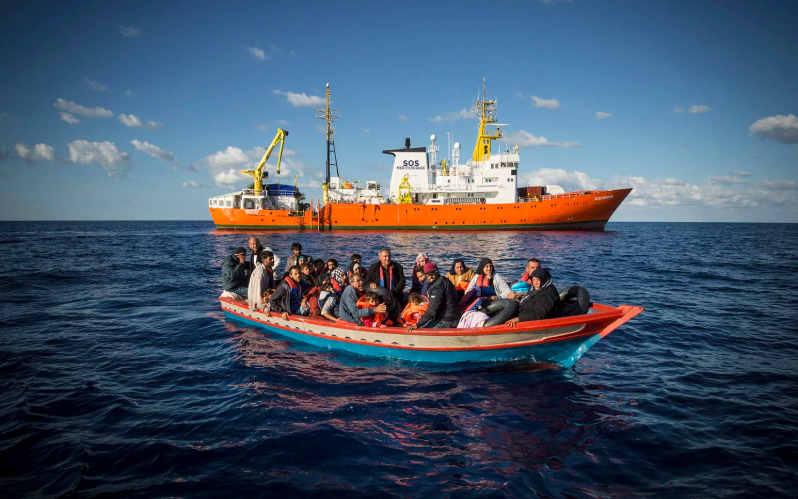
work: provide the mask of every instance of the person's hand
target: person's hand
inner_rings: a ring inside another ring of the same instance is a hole
[[[283,312],[281,315],[282,319],[287,320],[288,320],[289,314],[287,312]]]
[[[378,327],[383,328],[387,328],[387,325],[383,324],[382,324]]]
[[[516,317],[511,319],[504,323],[509,327],[515,327],[518,322],[519,322],[519,318]]]
[[[406,333],[409,333],[418,326],[414,325],[410,324],[412,325],[407,326],[407,328],[405,330]]]
[[[511,291],[507,296],[508,299],[512,299],[515,298],[516,295],[515,292]]]
[[[301,307],[303,308],[307,308],[308,306],[307,299],[305,298],[303,298],[301,302]]]
[[[379,304],[378,306],[374,307],[374,311],[377,313],[384,313],[387,311],[387,307],[386,304],[382,303],[384,304]]]
[[[375,289],[377,288],[377,284],[375,283],[371,283],[370,286],[371,289]]]
[[[237,254],[239,255],[235,255],[238,259],[240,264],[245,262],[245,255],[241,254]]]

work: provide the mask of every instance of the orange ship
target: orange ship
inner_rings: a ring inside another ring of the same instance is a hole
[[[436,161],[437,147],[434,134],[428,147],[410,147],[410,139],[406,139],[404,148],[382,151],[395,158],[388,200],[384,198],[379,184],[371,179],[364,187],[329,175],[331,164],[337,167],[331,122],[338,113],[329,109],[330,89],[327,85],[327,107],[316,115],[326,120],[328,152],[322,202],[302,203],[304,197],[295,186],[280,184],[263,185],[264,167],[273,149],[280,143],[280,157],[277,164],[278,175],[284,140],[288,133],[281,128],[256,169],[241,172],[254,177],[253,188],[209,198],[210,215],[218,228],[238,230],[522,230],[603,230],[610,218],[632,189],[565,192],[558,186],[517,187],[517,175],[519,160],[518,147],[509,147],[494,153],[491,142],[502,137],[500,126],[495,120],[496,100],[488,100],[483,87],[483,97],[472,106],[480,120],[478,136],[472,158],[462,165],[459,161],[460,144],[454,143],[451,163]]]

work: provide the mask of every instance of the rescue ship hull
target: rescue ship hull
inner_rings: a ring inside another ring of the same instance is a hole
[[[340,321],[336,322],[297,316],[282,319],[279,315],[249,310],[246,303],[227,298],[220,298],[222,308],[227,318],[247,325],[253,326],[322,348],[340,350],[360,355],[392,358],[415,362],[442,363],[483,362],[503,362],[524,359],[567,367],[572,367],[592,345],[644,310],[640,307],[623,305],[618,308],[594,303],[590,313],[579,316],[520,323],[514,329],[503,325],[484,328],[457,329],[415,329],[409,334],[402,328],[369,328]]]
[[[575,192],[549,196],[538,201],[501,204],[441,204],[437,205],[393,204],[328,203],[316,210],[296,211],[267,209],[255,210],[209,207],[210,213],[217,228],[228,230],[429,230],[574,230],[602,231],[612,215],[629,194],[631,189]]]

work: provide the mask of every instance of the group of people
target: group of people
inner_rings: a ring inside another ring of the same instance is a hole
[[[497,273],[492,261],[483,257],[474,271],[468,268],[463,259],[455,259],[447,273],[441,275],[439,267],[423,252],[414,261],[409,292],[405,295],[406,279],[403,266],[392,259],[391,251],[385,247],[378,252],[378,260],[366,268],[359,254],[352,254],[348,266],[342,267],[336,259],[315,259],[303,253],[301,243],[293,243],[282,274],[278,270],[281,261],[270,248],[262,246],[258,238],[252,237],[249,241],[250,254],[245,247],[238,247],[222,263],[223,296],[246,300],[250,309],[280,314],[285,320],[291,315],[307,316],[371,327],[403,327],[409,332],[416,328],[486,327],[503,324],[513,328],[518,322],[540,320],[553,317],[560,303],[559,293],[552,283],[552,277],[537,258],[529,258],[521,278],[510,283]]]

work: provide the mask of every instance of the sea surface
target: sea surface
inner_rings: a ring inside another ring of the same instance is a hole
[[[500,274],[516,280],[529,256],[541,258],[559,287],[580,283],[598,303],[643,305],[646,311],[595,345],[572,369],[533,364],[436,366],[362,357],[316,348],[225,319],[219,305],[221,262],[237,246],[246,246],[248,234],[216,231],[210,222],[0,222],[0,497],[390,497],[479,498],[796,497],[798,486],[798,225],[610,223],[605,232],[385,233],[264,233],[263,242],[284,258],[297,240],[309,255],[346,261],[356,251],[370,264],[384,245],[407,270],[420,250],[444,267],[461,255],[471,267],[484,255],[492,258]]]

